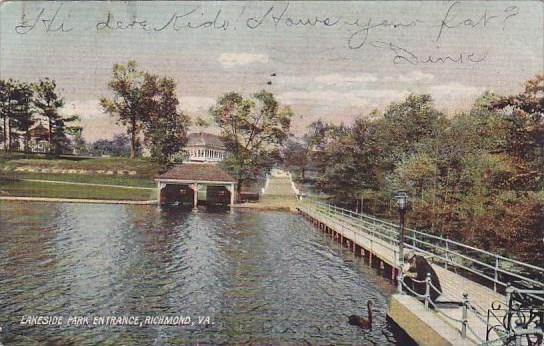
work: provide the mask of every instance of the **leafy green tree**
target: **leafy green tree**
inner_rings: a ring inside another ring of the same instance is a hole
[[[360,175],[365,173],[360,170],[364,163],[359,159],[363,158],[359,154],[356,146],[351,136],[347,135],[338,138],[334,142],[330,143],[322,153],[324,160],[327,164],[324,168],[322,176],[317,180],[317,187],[322,191],[336,195],[339,199],[356,199],[358,194],[363,188],[367,187],[367,181]]]
[[[0,115],[2,118],[2,135],[3,147],[5,151],[9,150],[8,139],[9,120],[11,115],[11,104],[12,96],[13,80],[9,79],[10,80],[0,80]]]
[[[297,173],[302,181],[306,180],[305,179],[305,171],[308,164],[310,152],[308,142],[304,141],[301,142],[291,139],[286,142],[285,146],[282,151],[282,161],[285,166],[291,171]]]
[[[29,150],[28,144],[30,139],[29,129],[34,125],[35,121],[33,105],[32,101],[33,95],[33,88],[31,84],[25,83],[17,83],[13,89],[13,98],[15,102],[12,106],[12,112],[11,127],[16,131],[22,133],[24,145],[24,150],[27,151]]]
[[[169,78],[163,78],[159,80],[155,78],[149,78],[148,82],[144,84],[149,97],[145,98],[151,102],[146,105],[148,112],[148,116],[144,123],[144,130],[146,143],[148,144],[151,152],[151,157],[162,163],[166,163],[171,161],[173,156],[181,150],[185,145],[187,141],[187,129],[190,124],[190,118],[177,109],[179,104],[175,91],[176,86],[174,81]]]
[[[81,126],[72,126],[68,128],[67,129],[66,133],[73,137],[71,145],[73,149],[75,154],[79,154],[86,153],[87,151],[87,144],[85,140],[82,135],[83,129]]]
[[[112,140],[108,140],[104,139],[98,140],[93,143],[89,145],[89,152],[94,155],[100,156],[101,155],[124,156],[130,156],[130,141],[129,137],[125,134],[116,134]]]
[[[543,221],[544,148],[543,144],[544,134],[544,76],[538,76],[526,83],[526,89],[518,95],[502,97],[488,92],[476,99],[470,111],[448,118],[434,108],[431,98],[427,95],[411,95],[401,102],[391,104],[383,113],[373,112],[369,117],[357,119],[347,132],[344,128],[335,129],[323,123],[314,126],[309,130],[322,135],[317,137],[320,148],[313,157],[321,160],[317,185],[341,200],[356,200],[360,194],[372,199],[372,212],[386,218],[396,219],[395,204],[391,197],[399,189],[407,190],[410,197],[409,223],[411,227],[422,228],[486,249],[537,264],[542,261]]]
[[[507,132],[504,149],[507,154],[512,156],[518,171],[512,182],[514,188],[531,190],[540,189],[544,187],[544,153],[544,75],[537,75],[535,78],[526,82],[524,91],[518,95],[502,97],[491,104],[491,108],[500,112],[503,116],[506,123],[505,127]]]
[[[319,120],[312,122],[309,126],[308,124],[307,132],[305,135],[305,142],[308,143],[309,148],[313,150],[317,149],[318,150],[324,149],[327,142],[327,138],[329,131],[334,125],[323,122],[320,118]]]
[[[230,92],[218,98],[217,103],[209,110],[215,122],[221,129],[221,137],[227,149],[231,154],[224,162],[226,166],[236,177],[238,181],[237,191],[240,192],[244,181],[258,178],[264,169],[268,168],[270,162],[269,157],[276,153],[278,149],[288,137],[292,112],[288,107],[281,108],[272,93],[263,90],[246,99],[237,92]]]
[[[135,158],[137,151],[139,134],[146,116],[143,105],[150,102],[144,99],[143,86],[146,81],[145,73],[137,70],[137,65],[135,61],[131,60],[125,65],[115,64],[113,68],[113,78],[108,84],[109,88],[113,91],[114,97],[110,99],[105,97],[101,98],[100,102],[104,111],[117,119],[122,125],[126,126],[131,145],[130,158]],[[148,83],[151,76],[147,76]]]
[[[201,131],[206,128],[210,126],[212,121],[214,120],[210,119],[204,117],[198,116],[194,121],[194,125]]]
[[[34,104],[37,109],[39,114],[47,120],[48,128],[48,133],[49,151],[59,153],[63,151],[66,147],[66,136],[65,132],[66,124],[77,120],[77,117],[71,116],[62,116],[58,110],[64,106],[64,101],[56,89],[57,87],[55,81],[48,78],[44,78],[34,85]]]
[[[68,125],[73,122],[78,122],[81,118],[77,115],[72,115],[70,116],[65,116],[57,119],[54,123],[55,130],[54,135],[55,151],[56,153],[71,152],[73,151],[73,141],[66,135],[72,135],[78,132],[83,129],[78,125]]]
[[[26,151],[28,148],[28,130],[35,122],[33,102],[33,89],[31,84],[10,79],[0,81],[0,112],[3,121],[2,138],[5,150],[17,149],[19,142],[14,139],[22,137]]]
[[[16,135],[13,131],[14,123],[14,118],[17,106],[19,102],[18,97],[19,82],[12,79],[0,80],[0,114],[3,122],[2,131],[3,147],[5,151],[11,150],[13,145],[13,140]]]

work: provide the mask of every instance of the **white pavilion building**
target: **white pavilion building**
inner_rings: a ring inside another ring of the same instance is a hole
[[[188,140],[184,150],[188,153],[189,157],[188,162],[216,163],[222,161],[227,155],[226,149],[222,141],[219,136],[208,133],[200,132],[198,133],[190,133],[188,136]]]

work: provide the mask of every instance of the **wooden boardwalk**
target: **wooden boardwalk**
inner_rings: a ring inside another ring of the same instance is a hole
[[[396,280],[398,273],[398,241],[374,228],[353,222],[350,218],[339,215],[329,214],[307,205],[301,204],[298,211],[319,229],[350,248],[358,255],[368,256],[371,263],[377,261],[381,266],[390,267],[391,279]],[[485,322],[487,315],[487,310],[491,308],[492,302],[496,301],[505,302],[506,297],[484,286],[436,264],[432,264],[440,280],[443,292],[439,301],[463,302],[463,293],[467,293],[470,304],[474,309],[469,311],[467,317],[468,325],[467,337],[463,339],[468,345],[484,343],[486,339],[487,326]],[[449,308],[440,308],[438,312],[431,310],[424,310],[433,316],[442,327],[446,325],[451,327],[451,330],[442,330],[441,333],[450,333],[461,338],[461,322],[450,319],[462,320],[462,307],[451,307]],[[423,303],[414,298],[409,300],[412,310],[416,314],[424,308]],[[493,333],[489,339],[496,339],[499,337]],[[450,265],[450,269],[454,268]]]

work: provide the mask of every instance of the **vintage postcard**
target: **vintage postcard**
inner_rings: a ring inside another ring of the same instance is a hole
[[[544,1],[0,1],[0,345],[544,345]]]

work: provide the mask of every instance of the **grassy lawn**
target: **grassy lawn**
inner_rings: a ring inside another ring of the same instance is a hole
[[[124,157],[98,158],[83,158],[79,157],[67,158],[49,158],[43,155],[16,153],[0,153],[0,168],[9,167],[11,171],[18,167],[28,167],[54,169],[100,170],[108,171],[109,170],[116,171],[120,170],[135,171],[137,174],[129,178],[137,178],[150,179],[160,171],[161,167],[154,162],[147,159],[140,158],[132,160]]]
[[[131,160],[127,158],[113,157],[114,158],[49,157],[42,154],[8,153],[0,152],[0,196],[43,197],[56,198],[122,200],[148,200],[155,199],[155,190],[145,190],[95,186],[86,186],[28,181],[21,179],[48,180],[81,183],[143,187],[155,187],[152,177],[159,173],[160,167],[154,162],[144,159]],[[74,174],[48,173],[15,172],[14,168],[25,167],[69,170],[69,169],[93,171],[99,170],[110,171],[135,171],[136,175]],[[3,170],[6,166],[10,170]]]
[[[0,196],[46,197],[53,198],[70,198],[116,200],[151,200],[156,198],[154,190],[146,190],[91,186],[84,186],[25,181],[8,179],[0,177]]]
[[[155,187],[156,185],[154,181],[150,178],[137,178],[126,176],[91,175],[73,174],[34,173],[22,172],[11,172],[0,172],[0,177],[3,177],[14,180],[19,179],[28,179],[45,180],[60,181],[82,183],[86,183],[110,185],[132,186],[137,187]]]

